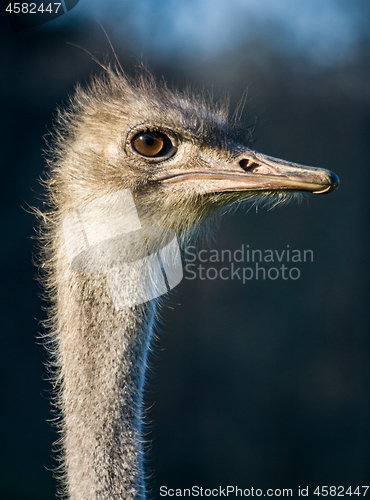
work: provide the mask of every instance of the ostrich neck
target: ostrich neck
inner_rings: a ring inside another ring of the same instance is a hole
[[[145,499],[143,468],[141,427],[142,397],[147,355],[156,306],[151,302],[116,312],[113,306],[104,275],[79,275],[66,267],[59,285],[58,314],[58,351],[62,389],[60,399],[63,417],[65,468],[68,494],[71,500]]]

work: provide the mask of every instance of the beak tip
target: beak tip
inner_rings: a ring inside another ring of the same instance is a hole
[[[339,186],[340,182],[339,177],[334,173],[330,171],[329,172],[329,178],[333,187],[333,189]]]
[[[327,194],[333,191],[339,186],[340,182],[339,177],[334,173],[330,171],[327,171],[327,174],[329,183],[326,187],[319,191],[314,191],[313,194]]]

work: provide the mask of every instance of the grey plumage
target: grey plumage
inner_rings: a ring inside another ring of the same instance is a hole
[[[249,149],[251,134],[235,119],[229,119],[227,105],[213,103],[210,99],[196,97],[189,91],[180,92],[170,91],[164,83],[159,84],[145,71],[135,80],[131,80],[119,70],[108,68],[101,76],[94,79],[86,90],[78,87],[67,109],[59,112],[54,134],[51,142],[45,183],[48,195],[49,211],[43,215],[45,226],[43,231],[45,286],[51,303],[49,343],[55,370],[57,393],[57,406],[61,415],[61,457],[64,473],[64,491],[72,500],[145,499],[141,428],[142,394],[149,348],[156,311],[156,300],[118,311],[114,308],[105,275],[75,272],[68,261],[63,231],[63,220],[71,211],[99,197],[125,189],[131,190],[142,225],[168,227],[174,230],[181,240],[217,214],[219,208],[253,200],[283,200],[296,191],[329,192],[338,185],[338,179],[330,172],[297,165],[266,157]],[[148,133],[160,138],[165,144],[159,155],[146,156],[135,149],[134,138]],[[134,294],[137,284],[133,281],[130,285]]]

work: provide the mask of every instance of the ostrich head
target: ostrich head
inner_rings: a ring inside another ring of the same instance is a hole
[[[338,186],[339,181],[335,174],[323,169],[302,166],[263,155],[251,150],[251,130],[242,127],[238,120],[229,118],[227,105],[211,103],[208,99],[195,97],[188,91],[183,93],[171,91],[164,84],[158,84],[151,75],[144,73],[139,80],[131,80],[120,72],[109,68],[104,77],[95,79],[86,90],[78,88],[70,109],[60,114],[59,119],[61,126],[57,139],[56,155],[51,174],[53,199],[62,213],[103,195],[129,188],[133,195],[143,225],[162,225],[174,229],[178,234],[197,225],[206,217],[215,213],[217,209],[247,200],[262,201],[285,199],[295,192],[328,193]]]

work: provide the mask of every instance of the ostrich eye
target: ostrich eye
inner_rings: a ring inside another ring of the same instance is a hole
[[[172,146],[171,142],[168,137],[163,134],[159,132],[153,132],[141,132],[135,135],[131,141],[132,148],[138,153],[143,156],[150,158],[159,157],[164,155]]]

